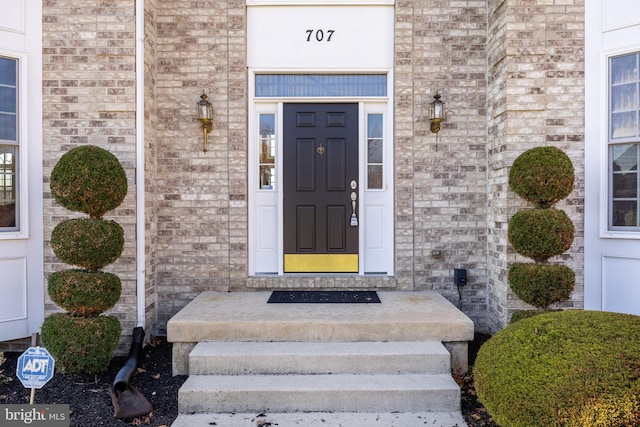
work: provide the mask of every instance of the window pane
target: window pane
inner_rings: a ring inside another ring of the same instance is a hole
[[[0,57],[0,85],[16,86],[17,64],[17,60],[13,59]]]
[[[0,86],[0,113],[16,113],[17,100],[16,95],[16,88],[12,87]]]
[[[611,107],[613,113],[629,111],[633,111],[637,109],[638,105],[637,96],[637,86],[636,82],[631,84],[625,84],[612,87],[612,92]]]
[[[359,75],[317,74],[304,75],[300,74],[282,74],[280,75],[256,75],[255,81],[256,91],[256,97],[336,97],[359,96],[386,96],[387,88],[387,80],[386,75],[375,75],[363,74]]]
[[[16,180],[17,148],[13,146],[0,146],[0,228],[6,228],[2,231],[15,230],[17,226],[16,203]]]
[[[638,79],[637,54],[632,54],[623,56],[617,57],[611,59],[611,84],[614,85],[624,83],[633,82]]]
[[[628,171],[637,170],[638,162],[638,146],[634,144],[625,144],[623,145],[615,145],[612,147],[613,171]]]
[[[11,114],[0,114],[0,140],[13,141],[17,141],[16,116]]]
[[[637,201],[613,201],[612,224],[614,226],[626,226],[633,227],[637,226]]]
[[[637,192],[637,180],[638,178],[637,173],[619,173],[613,175],[613,197],[617,199],[624,198],[636,198]]]
[[[381,114],[368,114],[368,138],[383,138],[383,121],[382,123],[383,115]]]
[[[382,163],[382,139],[368,139],[368,154],[367,158],[369,163]]]
[[[382,189],[382,182],[383,172],[382,165],[368,165],[367,178],[368,179],[367,184],[369,189]]]
[[[260,166],[260,189],[273,189],[275,184],[275,168],[271,166]]]
[[[271,138],[275,137],[275,114],[260,114],[260,134],[261,138]]]

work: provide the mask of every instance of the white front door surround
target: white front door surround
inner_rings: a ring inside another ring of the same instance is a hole
[[[248,3],[249,127],[249,275],[274,274],[283,275],[283,194],[281,184],[283,169],[281,158],[283,151],[283,104],[288,103],[357,103],[359,116],[358,143],[359,172],[357,194],[359,214],[359,258],[358,275],[373,274],[393,275],[393,75],[393,3],[377,4],[273,5]],[[301,84],[281,83],[282,91],[266,92],[255,82],[258,76],[294,76],[294,79],[283,77],[282,81],[298,79]],[[368,75],[386,82],[382,91],[379,84],[371,91],[361,89]],[[381,156],[371,155],[377,149],[382,149]],[[380,177],[380,181],[374,180],[373,175]]]

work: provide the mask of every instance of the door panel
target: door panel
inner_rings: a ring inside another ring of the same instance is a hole
[[[284,272],[358,272],[358,224],[350,219],[353,211],[350,183],[358,180],[358,104],[284,104],[284,127],[283,141],[284,148],[283,161],[284,225]]]

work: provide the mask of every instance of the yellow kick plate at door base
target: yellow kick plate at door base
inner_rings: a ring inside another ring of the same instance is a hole
[[[284,254],[284,273],[302,273],[313,272],[358,273],[358,254]]]

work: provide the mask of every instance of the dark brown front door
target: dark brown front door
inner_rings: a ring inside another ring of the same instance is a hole
[[[284,126],[283,184],[284,196],[284,272],[358,272],[358,104],[284,104]]]

